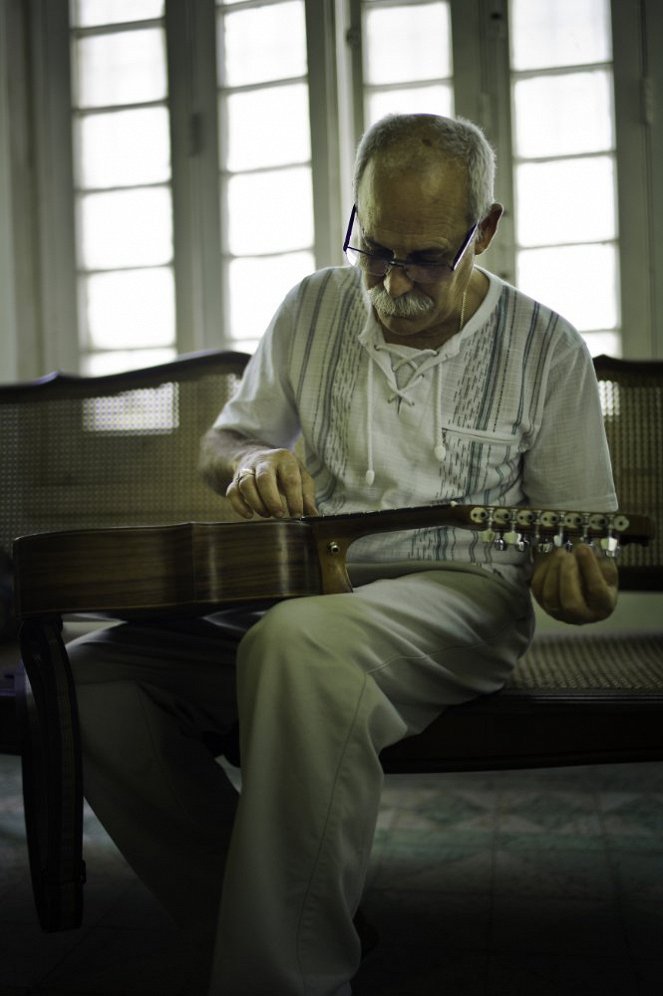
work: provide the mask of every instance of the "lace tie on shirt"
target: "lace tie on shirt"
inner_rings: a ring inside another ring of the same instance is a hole
[[[439,357],[436,350],[423,350],[415,356],[392,356],[391,376],[387,377],[392,391],[387,398],[388,405],[397,402],[413,407],[416,402],[408,393],[424,376],[422,369],[428,357]],[[370,486],[374,483],[375,477],[373,454],[373,421],[372,417],[374,389],[374,370],[375,356],[369,350],[369,359],[367,379],[367,424],[366,428],[367,448],[367,469],[364,476],[366,484]],[[441,364],[437,362],[435,368],[436,388],[434,395],[438,402],[434,404],[434,439],[433,454],[438,461],[443,461],[446,451],[442,438],[440,405],[439,401],[441,394]],[[409,366],[411,375],[399,385],[398,381],[402,371],[406,373]],[[382,349],[390,352],[388,348],[375,344],[373,348],[376,353]]]

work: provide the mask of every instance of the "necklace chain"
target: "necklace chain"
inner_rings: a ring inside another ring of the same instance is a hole
[[[463,294],[461,305],[460,318],[458,331],[460,332],[462,330],[464,323],[467,292],[467,287]]]

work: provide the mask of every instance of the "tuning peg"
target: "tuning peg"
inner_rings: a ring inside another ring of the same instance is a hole
[[[585,511],[582,516],[582,533],[580,538],[580,542],[589,545],[593,545],[589,534],[591,513]]]
[[[486,526],[479,535],[483,542],[487,544],[493,543],[496,537],[496,533],[493,527],[493,522],[494,512],[492,508],[486,508],[488,509],[482,510],[484,519],[487,519]]]
[[[528,537],[519,533],[507,534],[505,534],[505,539],[517,552],[524,552],[530,547],[531,543]],[[509,537],[515,535],[515,539]]]
[[[604,556],[611,559],[617,558],[619,553],[620,547],[617,537],[609,535],[600,539],[599,544]]]

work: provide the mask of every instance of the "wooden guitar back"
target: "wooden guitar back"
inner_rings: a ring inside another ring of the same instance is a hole
[[[125,616],[190,608],[200,614],[219,605],[294,597],[321,591],[321,574],[312,532],[305,522],[293,520],[274,526],[274,522],[190,523],[168,526],[69,531],[23,537],[14,544],[17,573],[21,579],[18,612],[22,618],[52,613],[85,612],[106,612]]]

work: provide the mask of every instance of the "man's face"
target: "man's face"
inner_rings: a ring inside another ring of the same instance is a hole
[[[452,263],[471,223],[467,215],[467,178],[461,166],[449,162],[418,173],[382,169],[370,161],[362,179],[358,193],[358,218],[362,239],[359,247],[378,252],[389,251],[400,261],[410,260]],[[471,244],[458,268],[435,282],[415,283],[401,267],[394,267],[382,278],[366,273],[364,278],[378,319],[387,331],[398,337],[435,338],[437,332],[456,319],[472,271],[474,251]]]

